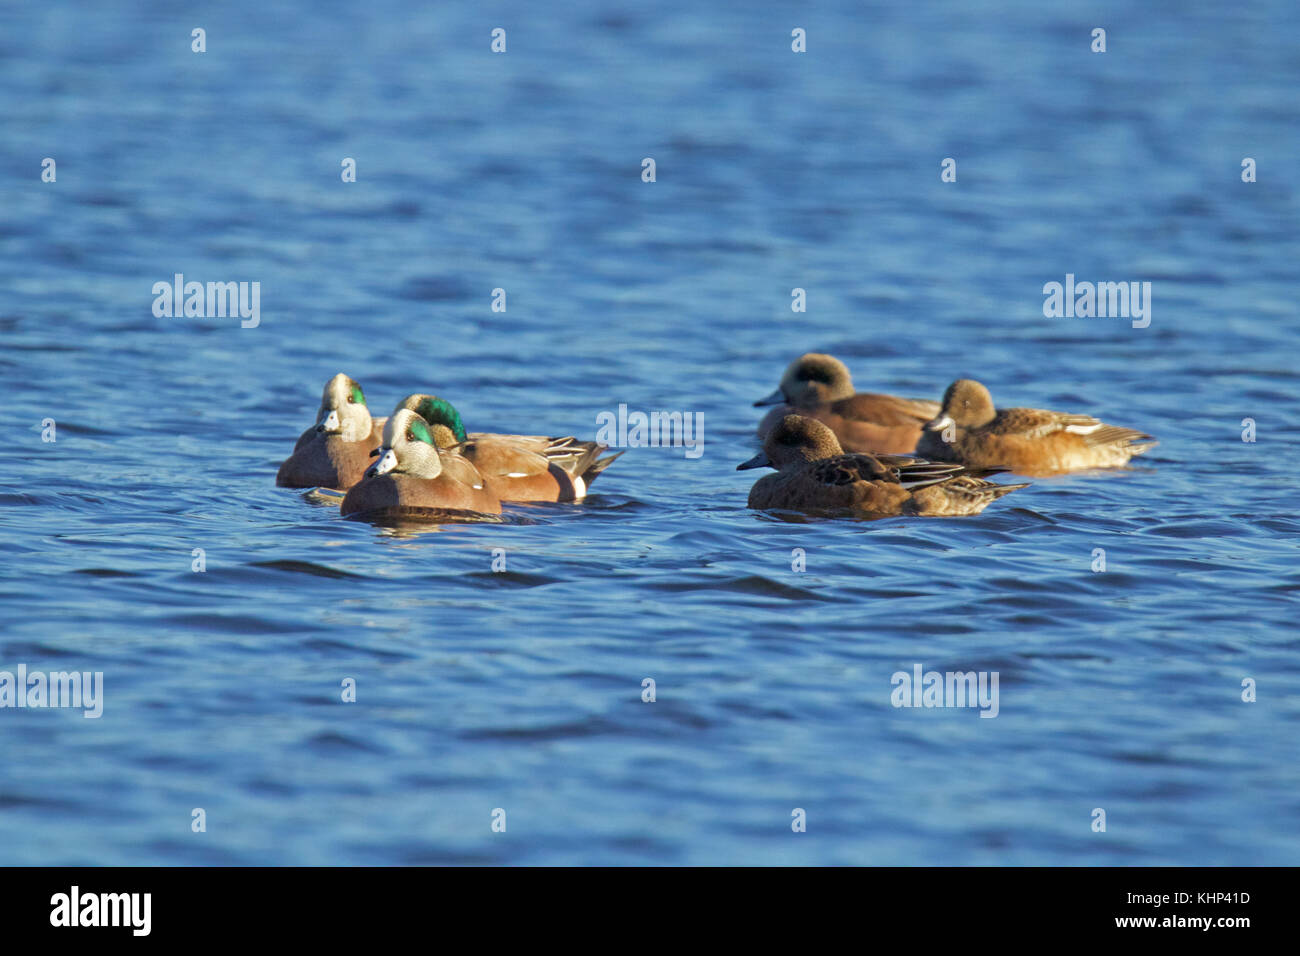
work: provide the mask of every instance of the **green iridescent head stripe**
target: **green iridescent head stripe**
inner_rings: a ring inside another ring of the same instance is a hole
[[[366,403],[363,392],[359,386],[354,383],[351,388],[351,396],[354,402],[358,404],[365,405]]]
[[[440,398],[430,396],[419,403],[414,410],[431,425],[441,424],[451,430],[457,442],[466,442],[467,434],[459,414],[452,404]]]
[[[414,435],[415,439],[436,447],[433,437],[425,421],[415,420],[410,423],[410,431]]]

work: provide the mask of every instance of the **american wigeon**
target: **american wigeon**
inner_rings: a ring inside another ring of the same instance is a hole
[[[959,462],[973,469],[1001,468],[1029,476],[1044,476],[1085,469],[1124,466],[1132,456],[1146,452],[1156,444],[1151,436],[1136,430],[1106,424],[1090,416],[1024,408],[995,409],[989,390],[977,381],[964,379],[953,382],[945,393],[940,414],[925,426],[925,432],[917,448],[918,456]]]
[[[450,402],[428,394],[413,394],[403,400],[398,409],[413,410],[429,423],[436,444],[443,449],[454,448],[477,468],[491,492],[504,501],[575,501],[584,497],[590,485],[622,452],[602,458],[598,457],[608,446],[595,442],[581,442],[570,436],[561,438],[487,433],[467,433],[459,413]]]
[[[920,438],[922,425],[939,413],[939,404],[929,400],[903,398],[886,394],[856,393],[847,367],[838,359],[822,353],[808,353],[793,361],[784,372],[779,386],[771,395],[753,404],[757,407],[776,404],[758,426],[760,442],[787,415],[793,413],[820,421],[830,428],[846,451],[879,454],[899,454],[912,452]]]
[[[316,424],[302,433],[290,457],[283,462],[277,473],[276,485],[290,487],[322,487],[345,491],[359,481],[371,463],[371,452],[380,443],[384,419],[371,419],[363,392],[358,383],[340,372],[328,382],[323,391]]]
[[[454,453],[443,452],[436,447],[430,427],[420,416],[407,409],[398,409],[386,422],[377,461],[366,472],[364,478],[350,489],[340,505],[344,516],[359,514],[374,516],[436,512],[440,515],[463,517],[501,514],[500,500],[489,491],[471,463]]]
[[[950,516],[978,514],[992,501],[1027,484],[999,485],[971,476],[962,465],[908,457],[844,452],[831,429],[819,421],[796,415],[786,415],[767,436],[760,454],[736,467],[740,470],[759,467],[775,467],[778,472],[759,478],[750,491],[748,502],[750,508],[807,511],[847,511],[861,514]]]

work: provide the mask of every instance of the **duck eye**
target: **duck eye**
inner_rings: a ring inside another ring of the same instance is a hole
[[[407,440],[412,442],[416,440],[413,431],[407,429],[405,436]]]

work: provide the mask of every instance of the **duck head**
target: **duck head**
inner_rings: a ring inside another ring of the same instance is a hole
[[[371,454],[379,456],[379,460],[366,471],[365,476],[370,477],[393,473],[422,478],[437,478],[442,472],[442,460],[430,426],[422,417],[409,409],[399,408],[386,422],[383,435],[383,445]]]
[[[324,388],[317,418],[317,431],[325,434],[338,435],[345,441],[351,442],[364,440],[371,433],[372,421],[363,393],[357,382],[343,373],[339,373],[332,378]]]
[[[796,415],[786,415],[768,434],[763,444],[763,450],[752,458],[737,466],[737,471],[761,467],[771,467],[779,469],[787,465],[810,462],[842,454],[843,450],[832,430],[822,423],[815,420]]]
[[[974,380],[962,379],[953,382],[944,393],[940,415],[923,426],[924,430],[939,432],[953,426],[964,428],[980,427],[992,421],[996,413],[990,393],[984,385]]]
[[[398,409],[407,409],[416,413],[431,427],[436,444],[443,448],[467,441],[467,434],[459,413],[450,402],[428,394],[417,393],[408,396],[399,404]]]
[[[808,353],[793,361],[785,370],[778,388],[770,395],[754,404],[760,406],[786,403],[797,407],[828,403],[854,395],[854,388],[849,371],[844,363],[830,355],[819,353]]]

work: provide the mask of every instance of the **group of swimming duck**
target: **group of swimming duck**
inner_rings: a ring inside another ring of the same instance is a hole
[[[968,378],[951,383],[940,402],[855,391],[848,368],[833,356],[809,352],[789,364],[776,391],[755,406],[775,405],[757,428],[763,450],[737,468],[776,468],[753,485],[747,502],[751,508],[878,515],[975,515],[997,498],[1028,485],[991,483],[985,476],[1002,472],[1038,477],[1122,465],[1157,444],[1149,434],[1107,424],[1089,416],[1025,408],[996,409],[986,386]],[[315,425],[304,432],[277,474],[277,485],[343,491],[343,515],[500,515],[502,502],[580,501],[590,485],[622,452],[601,457],[607,446],[574,438],[468,432],[452,404],[428,393],[407,395],[388,418],[372,418],[360,385],[341,372],[326,384]]]
[[[980,513],[990,502],[1028,484],[996,484],[983,477],[1001,471],[1036,477],[1120,466],[1157,444],[1149,435],[1136,430],[1106,424],[1090,416],[1026,408],[996,409],[987,387],[976,381],[964,378],[951,383],[940,402],[855,391],[847,366],[832,356],[809,352],[789,364],[776,391],[754,405],[775,405],[758,427],[764,450],[737,468],[769,467],[778,471],[757,481],[748,498],[750,508],[857,512],[877,514],[964,515]]]
[[[341,503],[342,514],[382,516],[435,512],[441,515],[500,515],[502,502],[578,501],[585,496],[588,485],[623,452],[600,458],[607,445],[571,438],[466,432],[460,414],[449,402],[428,394],[408,394],[387,418],[372,418],[359,383],[340,372],[325,385],[316,425],[304,431],[277,474],[276,485],[303,488],[314,487],[346,492]]]

